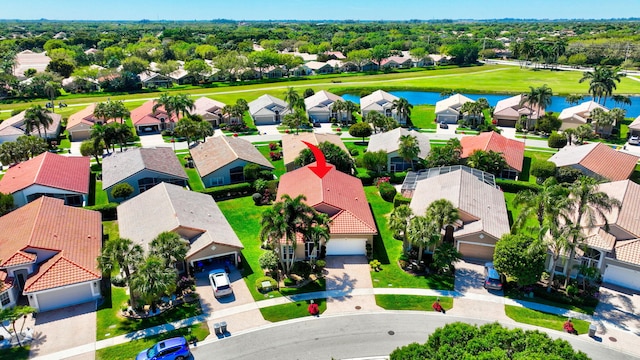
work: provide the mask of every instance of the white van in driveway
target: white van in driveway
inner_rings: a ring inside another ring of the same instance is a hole
[[[640,145],[640,136],[633,136],[629,138],[628,143],[631,145]]]

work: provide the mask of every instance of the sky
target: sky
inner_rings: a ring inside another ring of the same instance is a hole
[[[375,20],[491,19],[512,18],[541,19],[599,19],[640,17],[640,0],[449,0],[401,0],[397,1],[379,0],[177,0],[32,0],[13,1],[4,0],[0,8],[0,19],[15,19],[30,20],[43,18],[53,20],[202,20],[222,19],[243,20]]]

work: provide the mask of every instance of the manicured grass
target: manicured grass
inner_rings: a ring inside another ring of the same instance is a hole
[[[354,142],[344,142],[345,145],[349,151],[350,152],[354,149],[358,150],[358,155],[354,156],[353,155],[351,156],[355,159],[362,158],[362,157],[366,151],[368,146],[368,141],[362,142],[362,138],[358,141]]]
[[[259,265],[258,259],[264,251],[260,248],[261,242],[258,235],[260,232],[260,222],[262,218],[262,213],[270,206],[258,206],[254,205],[252,198],[250,196],[229,200],[219,201],[218,205],[233,229],[241,241],[244,247],[242,254],[244,258],[243,265],[243,275],[250,291],[255,300],[263,300],[269,297],[278,297],[282,295],[276,290],[266,294],[259,293],[255,285],[255,281],[259,278],[263,276],[263,272]]]
[[[66,129],[62,135],[61,136],[59,145],[58,143],[58,148],[61,149],[70,149],[71,147],[71,143],[69,139],[69,135],[67,130]]]
[[[435,116],[435,105],[417,105],[412,108],[411,114],[411,121],[414,127],[425,129],[436,129]]]
[[[148,328],[199,315],[202,313],[199,302],[197,301],[180,305],[159,315],[144,319],[130,319],[122,317],[120,314],[122,308],[127,306],[127,301],[129,298],[126,294],[124,288],[111,287],[111,296],[106,299],[104,303],[97,312],[97,340],[105,339],[135,331]]]
[[[528,181],[532,183],[536,183],[536,177],[530,174],[531,169],[535,163],[548,161],[548,159],[554,154],[550,152],[541,152],[537,151],[525,150],[524,155],[525,157],[523,163],[523,171],[520,180],[524,181]]]
[[[268,144],[262,145],[256,145],[256,147],[260,152],[274,167],[273,173],[279,178],[283,174],[286,172],[283,159],[277,160],[271,160],[270,153],[271,151]],[[279,149],[275,151],[282,151]]]
[[[185,167],[185,172],[187,173],[189,186],[192,191],[200,191],[205,189],[204,185],[198,172],[195,168],[189,168]],[[186,162],[185,157],[190,153],[186,153],[182,154],[176,154],[179,160],[183,167],[185,166]]]
[[[108,196],[107,192],[102,189],[102,182],[100,181],[95,181],[95,192],[94,205],[98,205],[105,204],[109,203]]]
[[[108,240],[114,239],[119,237],[119,228],[117,220],[112,220],[114,221],[103,221],[103,233],[108,236]]]
[[[402,251],[402,242],[394,238],[387,224],[389,215],[393,208],[393,204],[384,201],[380,196],[375,186],[369,186],[365,188],[366,195],[373,211],[374,217],[380,234],[374,237],[373,258],[378,260],[382,263],[382,267],[381,271],[371,273],[374,288],[375,287],[418,288],[424,288],[444,290],[453,290],[454,276],[442,275],[416,276],[407,273],[399,267],[397,263]]]
[[[284,296],[289,296],[297,294],[324,291],[326,288],[326,282],[325,278],[320,278],[300,288],[280,288],[280,293]]]
[[[189,341],[193,335],[199,341],[203,340],[211,333],[206,323],[201,323],[192,326],[170,331],[162,334],[145,338],[130,341],[126,343],[105,348],[96,351],[96,359],[101,360],[116,360],[135,359],[138,353],[152,346],[159,341],[169,338],[180,336],[185,336]]]
[[[551,314],[516,306],[505,305],[505,312],[507,316],[517,322],[523,323],[555,330],[563,331],[563,325],[567,318],[568,317]],[[575,328],[579,334],[584,334],[588,332],[589,324],[587,321],[576,319],[572,319]]]
[[[387,310],[405,310],[428,311],[434,311],[432,305],[439,297],[441,306],[446,310],[453,308],[453,298],[449,297],[420,296],[414,295],[375,295],[376,303],[379,306]]]
[[[265,320],[272,322],[282,321],[302,317],[311,316],[308,311],[309,301],[301,301],[297,302],[261,308],[260,311]],[[318,305],[321,315],[326,309],[326,299],[322,298],[323,299],[314,299],[314,302]]]
[[[18,346],[6,349],[0,350],[0,360],[24,360],[29,359],[30,346],[26,344],[23,348]]]

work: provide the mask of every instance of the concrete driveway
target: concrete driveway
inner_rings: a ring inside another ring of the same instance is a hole
[[[456,298],[454,301],[454,306],[452,310],[447,313],[454,315],[466,316],[484,319],[485,318],[495,319],[497,321],[511,321],[505,314],[504,310],[503,291],[489,290],[483,288],[484,278],[484,261],[468,260],[463,260],[455,264],[456,271],[455,273],[454,290],[462,294],[465,294],[465,298]],[[495,295],[494,301],[486,301],[486,295]],[[474,294],[478,297],[482,296],[484,301],[474,300]]]
[[[34,337],[31,347],[30,358],[49,354],[87,344],[95,343],[96,339],[96,302],[91,302],[61,309],[38,313],[35,320]],[[90,359],[94,358],[94,354],[92,353],[81,358],[85,359]]]
[[[335,291],[345,293],[345,297],[333,298],[327,300],[327,309],[325,314],[338,314],[347,312],[362,311],[377,311],[382,309],[376,305],[375,298],[373,294],[372,287],[373,287],[370,272],[370,267],[365,256],[327,256],[326,261],[325,274],[327,291]],[[368,289],[372,294],[357,297],[350,295],[355,289]]]
[[[640,336],[640,300],[640,293],[627,289],[606,284],[600,287],[600,301],[595,311],[594,315],[599,319],[607,322],[625,330],[630,331]],[[606,324],[605,328],[600,330],[606,330]]]

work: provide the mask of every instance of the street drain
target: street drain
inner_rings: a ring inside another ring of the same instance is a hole
[[[388,334],[391,335],[395,335],[395,332],[390,330],[389,332],[388,330]]]
[[[609,340],[612,342],[617,342],[617,339],[614,337],[609,337]]]
[[[361,306],[355,306],[356,311],[357,310],[360,310],[361,308]]]

